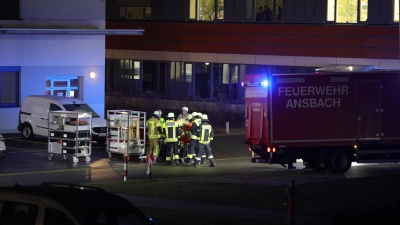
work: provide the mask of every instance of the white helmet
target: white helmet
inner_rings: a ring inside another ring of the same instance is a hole
[[[201,118],[203,120],[208,120],[208,118],[207,114],[203,114]]]
[[[175,117],[174,113],[170,112],[171,113],[168,113],[167,117],[170,118],[174,118]]]
[[[187,116],[187,120],[191,120],[193,118],[192,114],[188,114]]]
[[[202,115],[204,115],[200,112],[197,113],[198,118],[202,118]]]
[[[188,108],[189,107],[184,107],[181,109],[187,112],[189,111]]]
[[[198,114],[197,112],[196,112],[192,112],[192,114],[191,114],[194,119]]]
[[[160,117],[160,112],[158,111],[154,111],[153,115],[157,115],[155,116]]]

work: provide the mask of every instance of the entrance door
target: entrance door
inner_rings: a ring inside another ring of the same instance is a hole
[[[381,90],[381,86],[379,81],[370,81],[368,82],[356,82],[356,108],[357,130],[357,134],[358,140],[363,141],[367,141],[380,140],[382,135],[381,130],[381,112],[382,114],[381,105],[381,96],[380,92]]]

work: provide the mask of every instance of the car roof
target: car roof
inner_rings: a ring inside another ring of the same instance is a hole
[[[125,209],[128,211],[139,210],[136,206],[127,200],[120,196],[106,191],[102,189],[89,186],[61,183],[43,183],[42,185],[30,186],[21,186],[17,185],[10,187],[0,187],[0,192],[7,192],[28,194],[41,197],[53,199],[65,207],[72,212],[99,211],[106,211],[116,209],[121,210]]]
[[[49,99],[57,101],[64,105],[65,104],[87,104],[81,100],[77,99],[78,98],[73,98],[61,96],[47,95],[30,95],[26,97],[28,98],[45,99]]]

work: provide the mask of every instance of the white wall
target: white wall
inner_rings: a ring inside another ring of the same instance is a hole
[[[105,36],[98,35],[0,35],[0,66],[21,66],[21,103],[25,96],[35,94],[45,94],[46,84],[46,77],[69,76],[84,76],[84,101],[88,103],[100,116],[104,117],[105,81]],[[34,0],[21,0],[21,15],[24,25],[34,24],[36,28],[38,24],[52,24],[53,28],[61,24],[66,24],[71,25],[71,28],[84,28],[93,27],[101,29],[105,29],[105,3],[100,0]],[[19,107],[12,108],[0,108],[0,130],[16,129],[18,122]],[[95,79],[90,79],[89,73],[93,71],[97,74]],[[12,23],[18,23],[21,21],[8,21],[8,26]]]

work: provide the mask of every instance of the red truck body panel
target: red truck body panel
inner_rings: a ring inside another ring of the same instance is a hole
[[[274,74],[269,76],[260,74],[249,74],[244,76],[244,83],[246,87],[245,98],[245,128],[246,142],[250,145],[262,145],[279,148],[318,146],[351,146],[363,142],[378,142],[382,144],[400,144],[400,72],[373,71],[374,72],[324,73],[300,74]],[[257,82],[261,82],[268,79],[268,87],[257,86]]]

